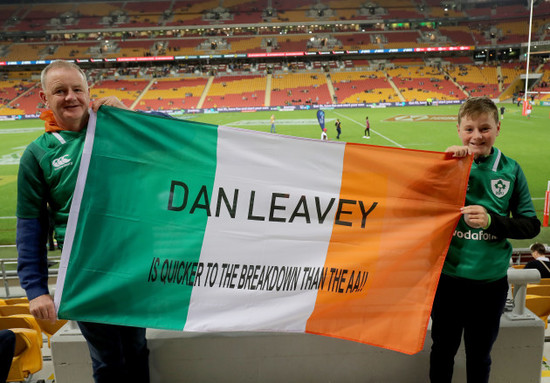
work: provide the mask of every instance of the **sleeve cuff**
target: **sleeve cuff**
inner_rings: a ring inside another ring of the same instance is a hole
[[[488,229],[491,224],[492,218],[491,220],[491,216],[488,212],[487,214],[488,222],[486,226],[482,228],[484,230]]]

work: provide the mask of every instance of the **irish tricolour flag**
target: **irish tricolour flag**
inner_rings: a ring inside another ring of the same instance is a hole
[[[103,106],[90,120],[71,212],[56,294],[59,318],[188,331],[271,331],[311,333],[358,341],[411,354],[422,349],[434,294],[445,255],[464,201],[471,159],[449,159],[442,153],[296,138],[167,118]]]

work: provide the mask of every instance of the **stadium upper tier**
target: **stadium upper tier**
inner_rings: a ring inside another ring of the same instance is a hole
[[[128,57],[133,55],[156,54],[168,51],[177,51],[181,54],[264,52],[295,50],[319,50],[453,46],[460,45],[493,46],[519,44],[527,41],[529,8],[509,0],[495,8],[490,1],[482,4],[462,3],[457,7],[443,8],[441,0],[400,0],[377,4],[352,0],[325,1],[301,0],[250,1],[246,0],[209,0],[131,1],[54,3],[43,4],[36,0],[32,4],[18,3],[0,5],[0,34],[3,38],[0,53],[7,61],[83,57]],[[550,2],[543,1],[535,6],[532,36],[534,41],[549,40]]]
[[[397,21],[460,18],[490,18],[527,17],[529,12],[526,2],[500,1],[498,7],[493,7],[497,2],[486,2],[479,4],[460,2],[458,6],[447,5],[439,0],[426,0],[422,2],[411,0],[400,0],[388,2],[361,2],[354,0],[333,0],[321,2],[314,0],[277,0],[273,1],[231,0],[191,0],[87,2],[59,3],[51,1],[33,1],[31,5],[26,2],[4,1],[0,9],[2,13],[0,20],[8,30],[65,29],[86,29],[90,27],[141,27],[226,24],[255,24],[266,23],[270,24],[354,20],[388,20]],[[540,15],[547,14],[549,5],[539,1],[535,12]]]

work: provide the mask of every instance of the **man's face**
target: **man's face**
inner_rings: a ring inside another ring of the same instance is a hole
[[[486,156],[491,153],[491,149],[500,131],[500,122],[497,123],[492,115],[488,113],[482,113],[482,114],[471,116],[466,115],[461,118],[461,122],[458,126],[458,134],[464,146],[467,146],[476,159],[481,156]]]
[[[88,116],[88,109],[90,101],[90,93],[86,83],[80,72],[72,68],[53,68],[47,72],[45,85],[45,89],[40,92],[40,97],[49,109],[51,109],[59,126],[64,129],[77,131],[83,128],[87,122]]]

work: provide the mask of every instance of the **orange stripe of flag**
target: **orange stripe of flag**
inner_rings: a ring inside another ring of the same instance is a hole
[[[341,220],[353,224],[349,226],[334,224],[325,264],[326,275],[323,286],[319,289],[315,308],[307,323],[306,332],[326,334],[346,339],[352,339],[410,354],[420,351],[423,345],[432,302],[444,259],[452,234],[460,216],[459,209],[464,202],[471,159],[448,159],[441,153],[346,144],[340,199],[351,201],[342,210],[350,213],[341,215]],[[365,211],[375,206],[362,227],[364,216],[359,207],[361,200]],[[357,277],[362,281],[368,271],[368,276],[364,284],[357,284]]]

